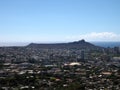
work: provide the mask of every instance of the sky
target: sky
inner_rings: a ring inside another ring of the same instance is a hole
[[[62,42],[75,41],[79,40],[84,39],[88,41],[120,41],[120,0],[0,0],[0,42],[6,42],[4,43],[13,42]]]

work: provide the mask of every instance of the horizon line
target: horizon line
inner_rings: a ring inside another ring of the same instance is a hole
[[[120,41],[90,41],[84,39],[78,40],[74,41],[76,40],[72,41],[50,41],[46,42],[48,41],[43,42],[39,41],[31,42],[33,41],[29,42],[31,41],[25,42],[21,41],[23,42],[15,42],[17,41],[11,42],[0,42],[0,47],[8,47],[11,46],[9,47],[14,46],[12,47],[17,46],[26,46],[32,43],[41,44],[55,44],[64,43],[77,42],[83,40],[85,40],[85,42],[89,42],[93,44],[96,43],[112,43],[110,42],[116,43],[120,42]]]

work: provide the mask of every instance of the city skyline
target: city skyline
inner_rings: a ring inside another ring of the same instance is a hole
[[[120,35],[120,6],[120,1],[118,0],[83,0],[85,1],[79,0],[43,0],[45,1],[39,0],[34,0],[36,1],[30,0],[22,0],[18,1],[14,0],[3,0],[5,1],[0,1],[0,42],[52,42],[66,42],[79,40],[84,39],[87,41],[119,41]]]

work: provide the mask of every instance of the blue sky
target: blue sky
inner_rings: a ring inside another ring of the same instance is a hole
[[[88,41],[119,41],[120,35],[120,0],[0,0],[0,42],[59,42],[70,41],[79,40],[84,38]]]

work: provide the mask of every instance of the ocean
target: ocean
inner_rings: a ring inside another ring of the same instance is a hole
[[[120,47],[120,42],[90,42],[93,44],[97,46],[106,47],[112,47],[110,48],[116,47]]]

